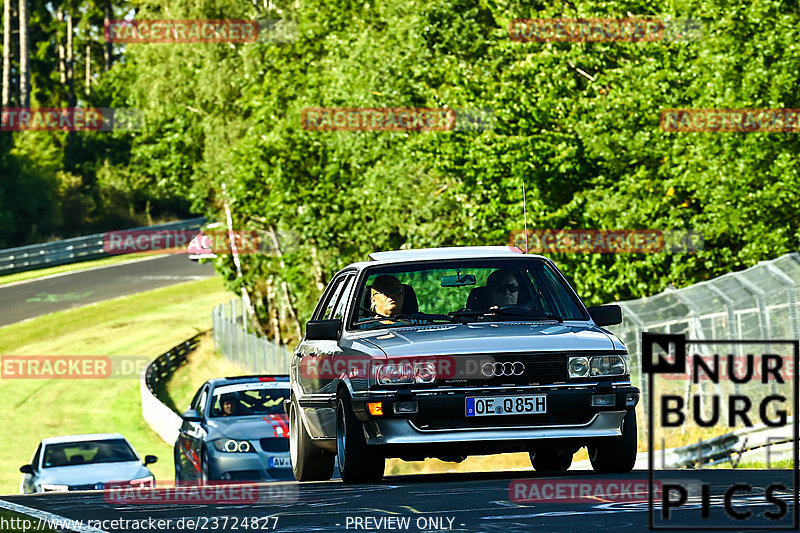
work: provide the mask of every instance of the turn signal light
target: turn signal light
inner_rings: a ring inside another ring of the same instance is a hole
[[[374,416],[383,416],[383,406],[382,402],[368,402],[367,406],[369,413]]]

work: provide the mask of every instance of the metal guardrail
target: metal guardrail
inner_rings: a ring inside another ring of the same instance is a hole
[[[258,374],[288,374],[291,354],[287,349],[253,333],[246,331],[244,326],[247,319],[239,301],[235,299],[227,304],[220,304],[212,310],[213,330],[213,335],[215,346],[227,359],[240,365],[249,373]]]
[[[163,394],[163,386],[171,377],[175,370],[187,363],[187,355],[196,348],[200,341],[201,333],[175,346],[155,359],[144,368],[140,376],[140,391],[142,415],[145,420],[158,435],[168,444],[172,446],[178,438],[182,420],[178,414],[159,399],[159,395]]]
[[[8,274],[41,268],[79,262],[108,256],[104,248],[104,233],[90,235],[46,243],[25,246],[0,250],[0,274]],[[200,229],[207,220],[203,217],[185,220],[129,229],[123,231],[168,230],[189,230]]]

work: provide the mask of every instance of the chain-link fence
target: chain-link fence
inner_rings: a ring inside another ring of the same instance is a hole
[[[623,323],[609,328],[627,345],[633,370],[632,379],[635,385],[641,388],[644,408],[638,410],[640,437],[644,434],[646,415],[647,379],[642,380],[641,363],[641,332],[646,331],[660,333],[683,334],[689,339],[698,340],[725,339],[758,340],[800,339],[800,253],[795,252],[757,265],[745,270],[728,274],[678,290],[672,289],[651,297],[619,303],[623,312]],[[687,395],[691,386],[690,380],[685,379],[678,385],[684,388]],[[734,349],[740,351],[748,349],[742,346]],[[700,394],[705,394],[701,387]]]
[[[215,346],[226,358],[238,364],[252,374],[288,374],[289,365],[291,354],[284,346],[277,345],[264,338],[246,330],[247,318],[240,300],[234,299],[226,304],[220,304],[212,310],[213,330],[213,335]]]

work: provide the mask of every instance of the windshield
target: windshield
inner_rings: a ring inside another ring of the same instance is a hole
[[[586,320],[580,304],[557,271],[542,259],[523,258],[510,260],[499,259],[447,261],[397,265],[372,269],[358,290],[358,308],[349,326],[354,329],[369,329],[446,322],[514,320]]]
[[[212,402],[211,417],[220,417],[285,414],[283,403],[289,396],[288,382],[260,382],[258,383],[246,383],[220,386],[214,389]]]
[[[138,460],[130,445],[123,439],[110,439],[104,440],[52,444],[46,445],[43,464],[44,468],[103,463],[134,461]]]

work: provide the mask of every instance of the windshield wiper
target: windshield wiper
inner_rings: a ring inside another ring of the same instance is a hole
[[[448,313],[453,318],[462,317],[495,316],[515,316],[538,319],[551,320],[559,322],[563,322],[563,318],[554,315],[550,313],[540,311],[536,311],[529,309],[524,306],[509,306],[505,308],[492,307],[487,311],[474,311],[466,309]]]

